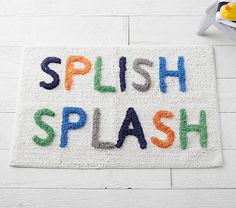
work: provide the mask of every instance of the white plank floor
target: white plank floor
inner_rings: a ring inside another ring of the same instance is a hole
[[[236,44],[214,28],[210,28],[205,37],[200,37],[195,34],[205,8],[213,2],[212,0],[117,0],[34,0],[0,0],[0,152],[0,208],[19,207],[37,208],[46,207],[74,208],[81,207],[123,207],[170,207],[199,208],[220,207],[236,208],[236,136],[234,132],[236,125]],[[142,44],[161,45],[211,45],[215,47],[218,88],[222,134],[222,145],[225,163],[224,167],[213,169],[132,169],[128,170],[116,169],[84,170],[30,169],[12,168],[8,167],[9,154],[15,110],[17,86],[20,65],[21,47],[27,45],[96,45],[138,45]]]

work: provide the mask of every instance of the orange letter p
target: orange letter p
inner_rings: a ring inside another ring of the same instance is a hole
[[[65,82],[65,88],[66,90],[70,90],[72,82],[72,78],[74,74],[81,74],[83,75],[89,72],[91,68],[91,64],[89,60],[86,58],[82,56],[70,56],[67,58],[66,65]],[[76,62],[80,62],[84,64],[84,67],[80,69],[75,69],[73,63]]]

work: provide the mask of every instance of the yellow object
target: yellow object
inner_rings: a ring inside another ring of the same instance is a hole
[[[220,13],[224,19],[229,20],[236,20],[236,2],[229,2],[229,3],[221,7],[220,12]]]

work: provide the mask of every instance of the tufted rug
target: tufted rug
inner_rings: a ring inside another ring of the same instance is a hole
[[[212,47],[152,47],[148,46],[140,47],[29,47],[24,49],[14,139],[12,146],[11,166],[18,167],[65,168],[197,168],[216,167],[222,165],[221,143],[215,72],[214,51]]]

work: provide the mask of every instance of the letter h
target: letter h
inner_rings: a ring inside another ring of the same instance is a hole
[[[167,87],[166,82],[165,80],[166,76],[171,76],[178,77],[179,81],[180,89],[181,92],[186,92],[185,75],[184,57],[180,56],[178,57],[177,70],[166,70],[166,61],[165,57],[159,57],[159,74],[160,88],[161,92],[166,93],[166,89]]]

